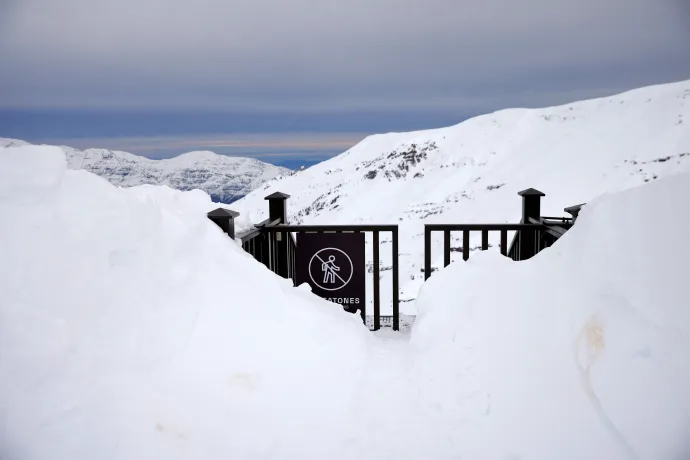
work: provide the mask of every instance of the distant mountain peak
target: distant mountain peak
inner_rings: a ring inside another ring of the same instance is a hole
[[[233,157],[219,154],[206,150],[188,152],[169,159],[154,160],[126,152],[95,148],[80,150],[65,146],[59,146],[65,153],[69,168],[86,170],[102,177],[115,185],[126,187],[140,185],[166,185],[179,190],[199,189],[208,193],[215,202],[231,203],[260,187],[265,183],[279,176],[293,173],[289,169],[265,163],[253,158]],[[0,138],[0,147],[29,144],[22,140]]]

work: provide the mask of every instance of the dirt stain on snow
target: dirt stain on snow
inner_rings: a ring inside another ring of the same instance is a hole
[[[578,370],[583,390],[600,420],[611,436],[625,453],[630,460],[639,458],[626,438],[618,429],[605,411],[592,385],[590,374],[592,367],[603,354],[606,346],[604,321],[596,314],[588,319],[575,340],[574,347],[574,360]]]
[[[605,342],[603,325],[597,317],[592,317],[585,326],[588,350],[593,361],[599,358],[604,351],[605,347]]]

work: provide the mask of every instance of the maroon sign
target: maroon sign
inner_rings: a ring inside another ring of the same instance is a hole
[[[307,283],[311,286],[312,292],[327,300],[339,304],[347,311],[353,313],[365,307],[365,233],[298,233],[297,242],[296,272],[297,284]]]

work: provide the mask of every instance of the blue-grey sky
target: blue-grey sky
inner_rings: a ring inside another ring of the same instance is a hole
[[[207,135],[270,134],[275,142],[282,133],[320,133],[329,146],[325,132],[341,137],[348,132],[353,140],[366,133],[449,125],[473,115],[505,107],[550,105],[619,92],[636,87],[690,78],[690,0],[150,0],[0,0],[0,136],[37,141],[89,138],[110,143],[104,147],[117,148],[118,139],[160,138],[193,139]],[[167,121],[176,127],[173,134],[160,127]],[[159,157],[180,152],[169,148],[158,151]],[[122,118],[135,113],[137,122],[122,122]],[[288,148],[286,154],[299,155],[299,151]]]

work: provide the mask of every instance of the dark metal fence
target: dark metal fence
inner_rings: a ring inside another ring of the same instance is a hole
[[[255,228],[238,236],[244,250],[251,255],[258,261],[265,265],[271,271],[285,278],[295,281],[295,276],[296,244],[294,236],[290,233],[270,231],[280,225],[280,219],[271,221],[267,220],[255,225]]]
[[[542,250],[552,245],[572,227],[583,204],[564,209],[574,217],[546,217],[540,216],[540,198],[546,195],[536,189],[528,189],[518,193],[523,198],[523,209],[521,222],[514,224],[509,223],[497,224],[426,224],[424,235],[425,244],[424,267],[424,274],[425,280],[431,276],[432,270],[432,233],[441,231],[444,233],[443,252],[443,267],[448,266],[451,262],[451,231],[463,231],[462,251],[464,261],[468,260],[471,251],[470,240],[470,232],[481,232],[482,237],[481,250],[487,250],[489,246],[489,232],[500,232],[500,253],[516,261],[528,260]],[[507,244],[508,232],[515,232],[510,245]]]
[[[516,231],[521,232],[521,236],[526,240],[528,236],[528,232],[535,233],[541,230],[543,226],[539,224],[426,224],[424,236],[425,244],[425,249],[424,272],[425,280],[430,277],[432,268],[431,266],[432,254],[431,247],[432,233],[438,231],[442,231],[444,235],[443,255],[444,259],[443,266],[446,267],[451,263],[451,231],[463,231],[463,241],[462,246],[463,260],[468,260],[471,248],[470,243],[470,232],[481,232],[482,237],[481,250],[487,250],[489,247],[489,232],[494,231],[500,232],[500,237],[501,241],[500,246],[501,254],[511,257],[514,260],[520,260],[520,244],[513,243],[509,249],[507,243],[507,237],[508,231]],[[524,240],[518,239],[519,242]]]
[[[282,193],[275,193],[265,198],[269,201],[269,218],[257,224],[251,229],[237,236],[244,250],[273,272],[282,277],[290,279],[296,284],[296,263],[298,247],[294,234],[307,233],[356,233],[369,232],[373,237],[373,330],[381,329],[380,244],[380,232],[390,232],[392,236],[392,329],[398,331],[400,326],[399,298],[398,225],[289,225],[286,221],[286,200],[290,196]],[[239,213],[220,208],[207,215],[234,239],[234,219]],[[366,324],[366,303],[360,307],[362,319]]]
[[[400,327],[399,298],[398,225],[288,225],[286,215],[286,201],[289,196],[282,193],[275,193],[265,197],[269,202],[269,218],[235,238],[234,219],[240,214],[224,208],[219,208],[208,213],[208,217],[232,238],[240,241],[243,249],[273,272],[296,283],[296,263],[298,247],[294,234],[307,233],[324,233],[371,232],[373,237],[373,330],[381,328],[380,247],[380,232],[392,232],[392,299],[393,317],[382,317],[392,320],[392,328],[397,331]],[[432,272],[432,256],[431,245],[433,232],[443,232],[443,261],[444,267],[451,263],[451,232],[458,231],[463,232],[461,252],[464,260],[469,259],[471,232],[481,232],[481,251],[490,248],[489,232],[500,232],[500,253],[516,261],[526,260],[553,244],[574,225],[583,204],[564,208],[573,217],[550,217],[540,216],[540,198],[546,195],[536,189],[528,189],[518,193],[522,198],[522,218],[520,223],[478,224],[426,224],[424,232],[424,276],[427,280]],[[362,319],[366,324],[366,302],[361,308]],[[508,232],[515,232],[510,244],[508,246]]]
[[[381,305],[380,284],[380,232],[388,232],[392,233],[392,307],[393,311],[392,322],[393,330],[399,330],[400,323],[399,310],[399,271],[398,248],[398,225],[281,225],[267,225],[257,229],[261,233],[266,235],[269,240],[275,239],[277,235],[286,234],[292,248],[287,253],[289,267],[293,267],[292,271],[285,275],[274,269],[275,265],[268,268],[280,275],[295,280],[294,267],[297,248],[291,233],[346,233],[351,232],[355,233],[370,232],[373,237],[373,312],[374,320],[373,329],[378,330],[381,326],[381,318],[380,309]],[[366,322],[366,304],[361,306],[362,321]]]

